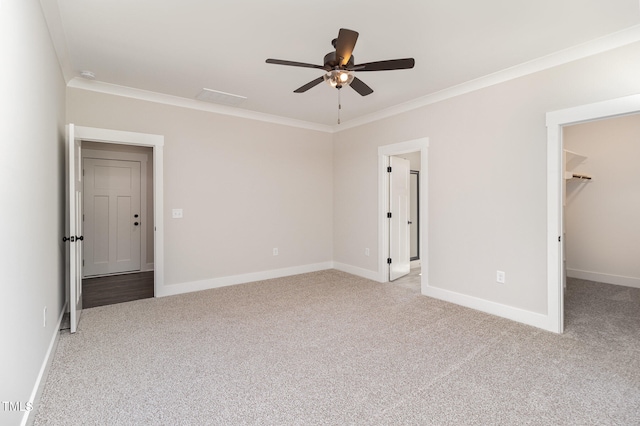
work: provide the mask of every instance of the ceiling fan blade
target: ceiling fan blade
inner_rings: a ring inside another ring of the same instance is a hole
[[[267,59],[265,63],[274,64],[292,66],[298,67],[302,67],[320,69],[325,69],[325,67],[323,66],[305,63],[285,60],[273,59]]]
[[[323,77],[319,77],[295,90],[294,89],[294,93],[301,93],[306,92],[306,91],[322,82],[324,80]]]
[[[366,96],[372,93],[373,93],[373,89],[372,89],[361,80],[356,77],[354,77],[354,78],[350,84],[351,87],[362,96]]]
[[[378,61],[361,64],[352,67],[352,70],[360,72],[363,71],[375,71],[394,70],[409,69],[413,68],[415,64],[415,60],[412,58],[404,58],[406,59],[401,59]]]
[[[336,41],[336,59],[340,61],[339,66],[345,66],[349,62],[359,34],[357,32],[342,28],[344,29],[340,29],[338,37]]]

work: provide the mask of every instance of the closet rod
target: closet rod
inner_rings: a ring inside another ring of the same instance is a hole
[[[577,174],[573,173],[572,176],[574,178],[580,179],[591,180],[592,178],[592,177],[587,175]]]

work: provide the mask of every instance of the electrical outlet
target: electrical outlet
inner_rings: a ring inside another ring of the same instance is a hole
[[[47,311],[47,307],[45,306],[43,310],[43,327],[46,327]]]
[[[277,256],[278,254],[278,248],[273,248],[273,256]]]
[[[498,270],[496,274],[496,282],[504,284],[505,282],[505,273],[504,271],[500,271]]]
[[[365,254],[366,256],[370,256],[370,250],[369,248],[365,248]]]
[[[183,210],[181,209],[173,209],[172,212],[172,218],[183,218]]]

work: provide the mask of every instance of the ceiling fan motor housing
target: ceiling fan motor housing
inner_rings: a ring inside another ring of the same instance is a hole
[[[335,51],[332,51],[324,56],[324,64],[325,68],[330,69],[337,69],[341,68],[339,64],[340,64]],[[353,67],[354,63],[354,57],[352,54],[347,64],[342,68],[348,68]]]

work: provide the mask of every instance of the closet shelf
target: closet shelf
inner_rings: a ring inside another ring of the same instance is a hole
[[[568,150],[564,150],[564,154],[565,170],[564,174],[565,180],[574,179],[583,180],[583,181],[593,179],[590,175],[579,173],[572,172],[574,169],[584,162],[588,158],[585,156]]]

